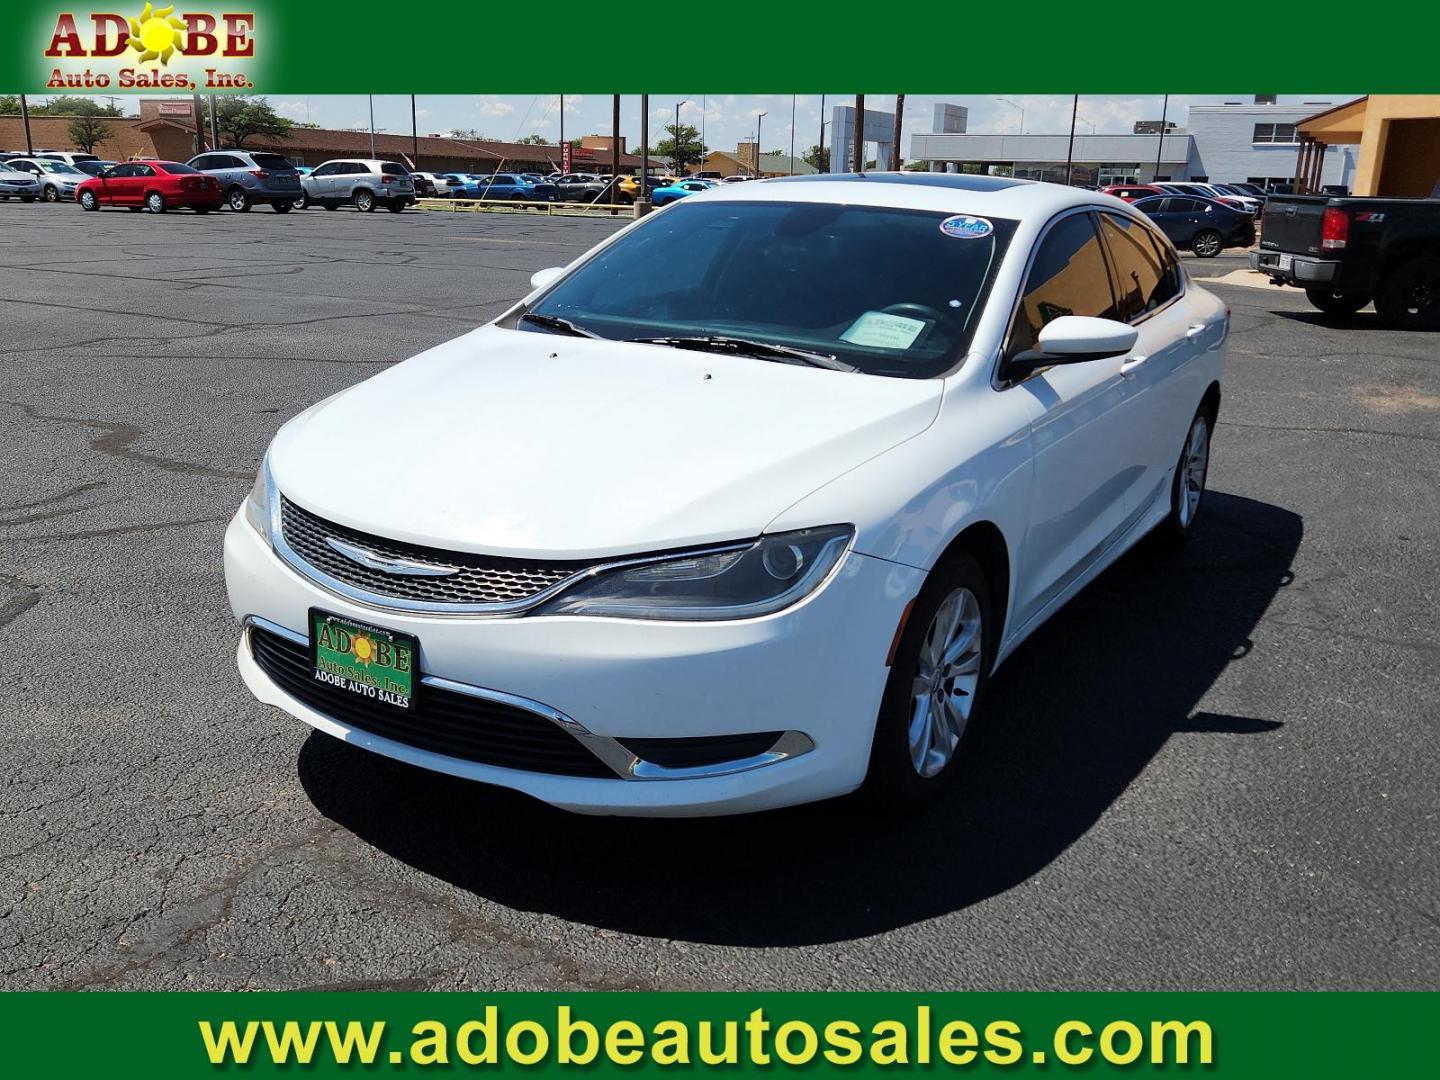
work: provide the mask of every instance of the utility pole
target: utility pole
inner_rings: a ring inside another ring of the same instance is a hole
[[[787,171],[787,175],[794,175],[795,135],[796,109],[797,96],[792,93],[792,115],[790,129],[790,148],[789,161]]]
[[[1066,186],[1072,185],[1073,180],[1073,153],[1076,121],[1078,110],[1078,94],[1074,94],[1072,100],[1072,115],[1067,152],[1067,159]]]
[[[761,130],[763,118],[768,115],[768,111],[759,113],[756,118],[757,124],[755,147],[755,170],[757,178],[763,178],[760,159],[761,153]]]
[[[614,203],[620,169],[620,95],[615,93],[612,97],[612,162],[611,179],[607,194],[609,202]],[[612,208],[611,214],[616,213]]]
[[[192,96],[192,121],[194,123],[193,152],[196,156],[204,151],[205,125],[205,111],[201,96],[195,92]]]
[[[368,95],[369,111],[369,131],[370,153],[372,159],[376,158],[376,145],[373,106],[373,95]]]
[[[209,115],[211,142],[211,149],[216,151],[219,147],[216,95],[212,94],[209,97]]]
[[[412,169],[418,169],[419,164],[418,145],[418,131],[416,101],[416,97],[413,93],[411,96],[412,126]]]
[[[27,100],[26,95],[20,94],[20,102],[26,149],[27,155],[33,154],[33,146]]]
[[[896,100],[890,166],[890,171],[899,171],[902,163],[901,141],[905,94],[896,94]]]
[[[828,163],[825,158],[824,147],[825,140],[824,136],[826,123],[825,118],[825,96],[822,92],[820,106],[820,130],[818,148],[818,159],[817,171],[823,173],[828,172]]]
[[[648,103],[648,95],[641,94],[641,169],[640,186],[636,202],[636,213],[638,217],[649,211],[650,204],[649,195],[648,174],[649,168],[648,145],[649,138],[648,125],[649,108]]]
[[[864,125],[865,95],[857,94],[855,98],[855,113],[853,129],[853,136],[852,171],[856,173],[864,173]]]
[[[701,120],[700,135],[702,162],[703,163],[704,157],[708,150],[705,141],[705,130],[706,112],[708,112],[708,94],[702,94],[702,115]]]
[[[558,168],[563,172],[568,171],[566,167],[565,156],[564,117],[564,96],[562,93],[559,97],[559,141],[560,161]]]
[[[1152,182],[1158,178],[1163,151],[1167,116],[1168,118],[1168,95],[1166,93],[1162,107],[1162,116],[1160,124],[1160,133],[1157,143],[1157,150],[1155,168],[1151,178]]]
[[[680,158],[680,110],[687,101],[678,101],[675,106],[674,116],[672,128],[672,146],[674,154],[672,158],[671,169],[678,177],[680,168],[686,163],[682,160],[677,163],[676,159]]]

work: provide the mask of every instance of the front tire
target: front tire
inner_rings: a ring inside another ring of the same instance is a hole
[[[1215,417],[1209,406],[1202,406],[1192,420],[1172,481],[1170,513],[1156,529],[1155,536],[1164,548],[1177,549],[1190,540],[1203,505],[1210,453],[1210,444]]]
[[[1305,294],[1310,303],[1319,310],[1329,315],[1353,315],[1370,302],[1371,298],[1368,294],[1358,293],[1337,293],[1324,289],[1307,289]]]
[[[61,197],[58,188],[52,185],[47,185],[43,190],[43,200],[48,203],[55,203],[59,201]]]
[[[80,200],[80,204],[83,209],[91,212],[98,211],[99,207],[98,199],[92,191],[87,190],[81,193]]]
[[[374,194],[366,190],[362,190],[355,193],[353,197],[355,208],[360,211],[368,213],[374,211],[376,203]]]
[[[1387,326],[1398,329],[1429,330],[1440,329],[1440,256],[1422,255],[1401,263],[1386,273],[1376,293],[1374,300],[1376,311]]]
[[[890,806],[920,806],[938,798],[958,773],[963,738],[980,716],[998,635],[987,579],[978,562],[966,551],[957,551],[944,558],[932,571],[914,604],[899,642],[877,721],[865,791]]]
[[[239,213],[248,212],[251,208],[251,201],[248,195],[242,188],[234,187],[227,194],[227,204],[232,211]]]
[[[1219,255],[1223,249],[1223,238],[1218,231],[1208,229],[1199,231],[1191,240],[1191,250],[1196,256],[1202,258],[1213,258]]]
[[[146,196],[145,207],[151,214],[161,214],[166,212],[167,208],[164,198],[159,192],[151,192]]]

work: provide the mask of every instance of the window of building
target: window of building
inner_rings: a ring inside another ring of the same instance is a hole
[[[1259,123],[1254,125],[1252,143],[1279,144],[1294,144],[1298,142],[1296,125],[1292,123]]]
[[[1141,167],[1139,163],[1101,163],[1098,168],[1098,185],[1104,187],[1119,184],[1133,184],[1137,182]]]

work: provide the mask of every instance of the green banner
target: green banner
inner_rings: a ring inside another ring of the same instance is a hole
[[[225,1073],[400,1074],[486,1070],[510,1074],[565,1071],[693,1074],[965,1072],[994,1074],[1200,1073],[1228,1078],[1433,1076],[1437,997],[1429,994],[854,994],[228,994],[4,995],[2,1059],[7,1075],[18,1077],[191,1077]]]
[[[665,93],[703,86],[713,93],[829,92],[924,93],[1211,93],[1247,88],[1269,92],[1432,92],[1440,90],[1440,68],[1434,63],[1434,5],[1396,2],[1379,9],[1321,0],[1296,8],[1211,11],[1190,20],[1161,21],[1135,9],[1034,0],[1022,6],[913,0],[902,11],[747,0],[697,5],[398,5],[358,0],[340,6],[251,0],[224,7],[104,1],[87,7],[38,2],[9,13],[0,43],[0,93],[133,93],[216,92],[295,93]]]

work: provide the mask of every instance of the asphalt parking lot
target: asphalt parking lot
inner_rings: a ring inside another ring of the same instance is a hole
[[[541,267],[567,262],[614,227],[609,221],[426,213],[85,214],[73,205],[0,205],[0,684],[0,987],[31,988],[703,988],[707,989],[1434,988],[1440,984],[1440,633],[1440,336],[1381,331],[1370,312],[1327,326],[1294,290],[1216,286],[1235,312],[1206,522],[1182,556],[1128,555],[1013,656],[992,686],[994,722],[979,733],[953,797],[914,820],[878,819],[846,801],[751,818],[670,822],[588,819],[365,754],[254,702],[239,684],[220,564],[221,535],[277,425],[308,404],[498,313]],[[1201,277],[1237,269],[1240,257],[1186,263]]]

